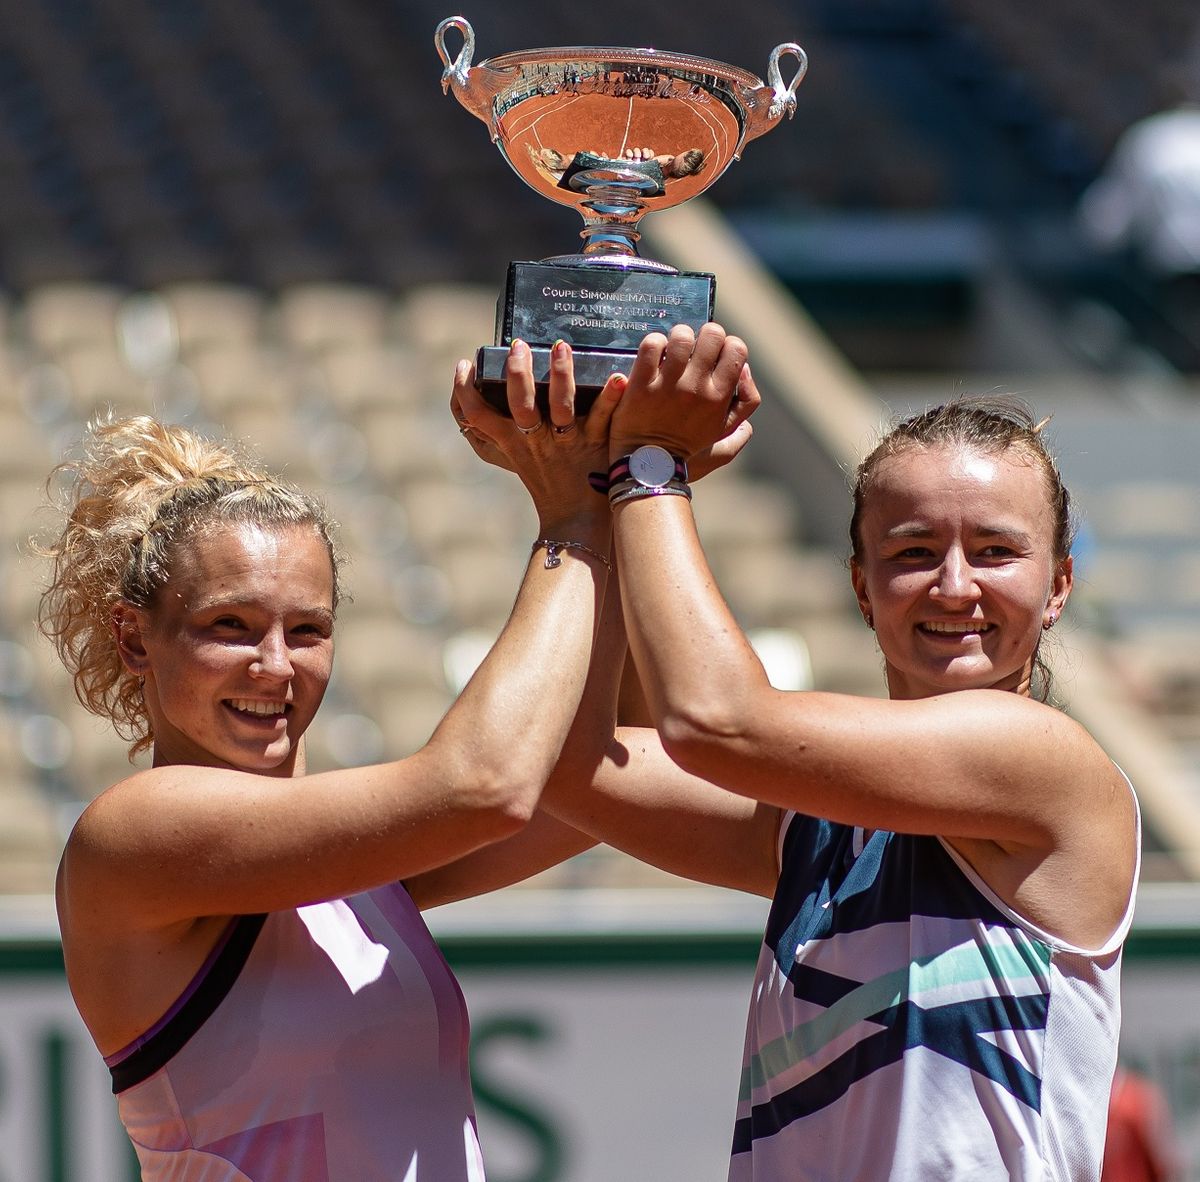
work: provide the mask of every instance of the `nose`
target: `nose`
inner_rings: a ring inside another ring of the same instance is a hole
[[[285,681],[291,678],[293,670],[289,649],[282,628],[271,628],[262,637],[250,666],[251,675],[267,680],[278,681]]]
[[[978,598],[979,590],[972,567],[966,556],[960,548],[954,547],[947,552],[937,572],[937,578],[930,590],[930,596],[944,603],[962,604],[972,602]]]

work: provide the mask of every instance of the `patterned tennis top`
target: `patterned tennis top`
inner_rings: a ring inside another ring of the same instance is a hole
[[[949,1182],[1081,1182],[1098,1178],[1120,1020],[1119,981],[1121,947],[1132,917],[1132,894],[1122,922],[1101,949],[1081,949],[1041,931],[1004,904],[949,845],[938,838],[876,831],[865,842],[863,830],[788,812],[782,825],[781,873],[759,959],[749,1017],[729,1182]]]

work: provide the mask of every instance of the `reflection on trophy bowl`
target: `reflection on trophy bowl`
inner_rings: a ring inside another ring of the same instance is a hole
[[[549,344],[562,337],[574,346],[579,410],[613,370],[627,370],[644,334],[683,322],[697,328],[712,317],[715,283],[707,273],[684,273],[638,254],[638,223],[645,213],[679,204],[705,192],[740,155],[744,145],[795,112],[795,91],[808,67],[804,51],[795,43],[780,44],[769,56],[767,84],[745,70],[709,59],[643,48],[558,47],[508,53],[473,66],[475,39],[470,23],[457,15],[440,23],[434,40],[444,66],[443,86],[484,123],[510,166],[526,183],[553,202],[576,207],[584,220],[582,251],[527,263],[512,263],[497,326],[496,346],[482,348],[477,365],[484,394],[503,409],[503,359],[514,336],[531,343],[539,382],[548,371]],[[785,55],[796,59],[797,69],[790,83],[783,82],[780,63]],[[462,34],[463,46],[452,58],[445,39],[452,28]]]

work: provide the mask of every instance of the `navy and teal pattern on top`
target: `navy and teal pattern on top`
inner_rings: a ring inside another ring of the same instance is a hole
[[[963,860],[938,838],[877,831],[864,843],[862,830],[790,813],[785,822],[780,878],[760,955],[749,1019],[730,1172],[731,1182],[873,1182],[885,1179],[961,1179],[976,1182],[1094,1178],[1098,1173],[1108,1089],[1115,1063],[1120,949],[1130,915],[1105,948],[1092,952],[1071,947],[1025,922],[994,896]]]

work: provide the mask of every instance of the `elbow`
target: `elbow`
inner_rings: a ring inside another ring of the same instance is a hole
[[[540,797],[541,784],[539,783],[536,791],[525,790],[513,790],[503,796],[494,809],[497,827],[505,838],[513,836],[525,828],[532,819],[537,810],[537,804]]]
[[[737,718],[719,703],[711,702],[669,707],[659,721],[659,734],[664,749],[673,762],[686,771],[704,776],[737,743],[742,731]]]
[[[476,843],[485,844],[505,839],[519,833],[535,815],[547,772],[541,761],[520,759],[519,752],[506,761],[503,752],[462,741],[460,737],[444,738],[437,733],[419,754],[408,757],[415,765],[412,773],[415,780],[433,786],[432,807],[441,816],[454,818],[462,833]]]
[[[541,781],[498,770],[494,776],[481,776],[472,795],[472,812],[485,823],[490,840],[502,840],[518,833],[527,825],[535,814],[543,785]]]

